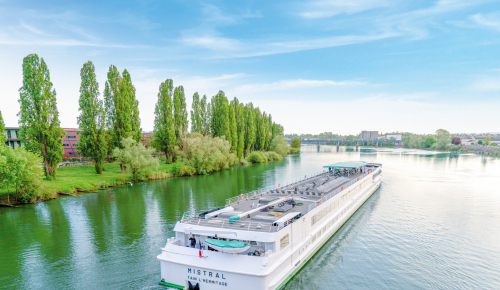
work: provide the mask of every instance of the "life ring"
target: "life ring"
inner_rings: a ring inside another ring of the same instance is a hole
[[[343,186],[342,185],[341,190],[343,190]]]
[[[358,176],[357,181],[359,181],[359,177]]]
[[[241,194],[240,197],[242,199],[244,199],[244,194]]]
[[[321,203],[321,200],[318,200],[318,205],[322,204]]]

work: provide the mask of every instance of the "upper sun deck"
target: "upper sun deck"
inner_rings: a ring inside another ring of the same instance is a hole
[[[182,223],[215,229],[252,231],[263,232],[276,232],[288,225],[290,221],[297,217],[304,216],[313,209],[336,195],[344,189],[355,183],[378,168],[381,164],[376,164],[357,161],[355,162],[341,163],[325,166],[329,170],[298,181],[283,185],[279,184],[277,188],[265,191],[259,190],[227,199],[225,206],[198,214],[189,215],[185,213],[181,219]]]

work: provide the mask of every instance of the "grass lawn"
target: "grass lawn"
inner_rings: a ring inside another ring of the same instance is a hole
[[[74,193],[78,190],[91,191],[107,187],[111,185],[119,185],[131,180],[132,175],[129,171],[122,173],[118,162],[112,163],[103,163],[103,171],[102,175],[96,174],[94,165],[87,165],[67,167],[61,167],[57,169],[56,180],[49,181],[44,179],[42,182],[40,190],[40,195],[45,199],[55,198],[59,192]],[[160,161],[160,165],[158,171],[154,179],[164,178],[170,176],[168,173],[171,173],[173,164],[166,164]],[[7,188],[0,188],[0,196],[3,196],[7,194]],[[12,188],[10,188],[11,195],[13,193]]]

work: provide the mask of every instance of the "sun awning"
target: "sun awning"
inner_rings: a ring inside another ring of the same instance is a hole
[[[323,168],[329,168],[338,169],[342,168],[355,169],[360,168],[367,165],[369,163],[362,161],[349,161],[347,162],[339,162],[334,164],[323,166]]]
[[[249,246],[248,244],[238,241],[235,240],[231,241],[217,240],[208,238],[204,240],[204,242],[210,245],[223,248],[241,248]]]

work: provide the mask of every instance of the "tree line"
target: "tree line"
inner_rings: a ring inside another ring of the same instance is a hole
[[[78,153],[84,157],[89,157],[94,160],[96,173],[101,174],[103,160],[117,148],[123,150],[128,143],[122,140],[131,139],[138,143],[143,139],[136,92],[130,73],[126,69],[121,72],[112,64],[109,68],[101,99],[93,62],[89,61],[84,64],[80,71],[81,82],[80,87],[78,124],[79,130]],[[18,114],[20,127],[19,138],[25,144],[26,150],[40,156],[44,166],[45,176],[49,179],[56,179],[56,168],[64,154],[62,143],[65,132],[60,126],[59,115],[56,99],[56,91],[50,79],[50,73],[44,59],[35,54],[30,54],[23,59],[23,84],[19,91],[20,110]],[[274,137],[283,135],[284,127],[273,122],[271,115],[261,111],[251,103],[243,104],[235,96],[230,102],[223,91],[219,91],[209,102],[205,94],[201,99],[197,91],[193,96],[193,102],[191,110],[191,133],[222,138],[229,142],[231,152],[240,159],[255,150],[268,150]],[[158,98],[155,108],[154,137],[151,145],[158,150],[165,153],[167,164],[175,161],[179,152],[186,143],[184,139],[189,138],[188,130],[189,124],[183,85],[174,88],[172,79],[168,79],[159,86]],[[128,163],[121,158],[121,167],[124,171]]]

